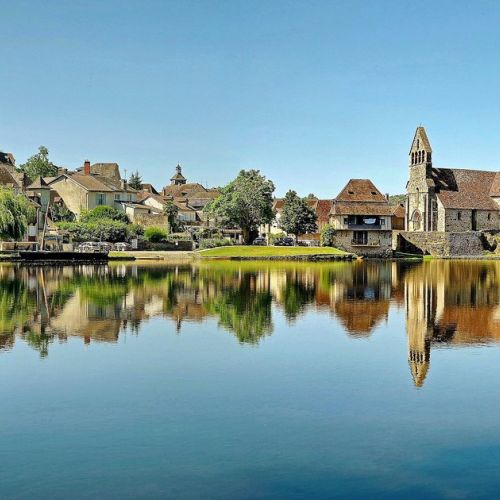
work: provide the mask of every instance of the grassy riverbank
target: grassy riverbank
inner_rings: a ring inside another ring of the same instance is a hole
[[[202,258],[235,259],[284,259],[291,258],[289,259],[302,258],[307,259],[335,257],[342,258],[346,258],[351,255],[336,248],[324,247],[291,247],[269,246],[227,246],[198,251],[197,254]]]

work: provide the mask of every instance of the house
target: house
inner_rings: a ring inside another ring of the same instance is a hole
[[[312,198],[305,199],[310,207],[316,214],[317,218],[317,232],[298,236],[300,241],[319,242],[320,238],[320,234],[325,225],[329,223],[330,213],[332,206],[332,200]],[[275,218],[271,224],[260,225],[259,234],[263,236],[274,235],[283,233],[283,230],[279,226],[284,203],[284,199],[278,198],[273,201],[273,210],[275,214]]]
[[[52,190],[55,190],[69,210],[78,216],[84,210],[91,210],[95,207],[105,205],[110,206],[119,210],[125,210],[121,202],[135,202],[137,197],[137,191],[129,186],[126,181],[122,179],[118,180],[115,176],[111,177],[106,177],[102,175],[92,174],[90,162],[86,160],[83,170],[72,173],[69,172],[49,180],[48,184]]]
[[[335,230],[334,243],[333,245],[346,251],[367,256],[387,256],[392,254],[392,229],[391,224],[392,208],[389,204],[387,197],[383,195],[369,179],[351,179],[334,200],[330,214],[330,223]]]
[[[33,183],[26,187],[25,193],[27,197],[38,205],[40,207],[37,211],[37,221],[38,229],[42,230],[44,227],[49,208],[51,195],[50,196],[51,188],[42,177],[38,177]]]
[[[405,230],[405,215],[406,217],[405,203],[397,203],[396,205],[392,205],[391,226],[393,230]]]
[[[417,127],[409,153],[409,179],[407,185],[406,216],[406,231],[418,231],[461,232],[487,230],[498,230],[500,226],[500,172],[450,168],[437,168],[433,166],[432,149],[424,127]]]
[[[147,206],[155,210],[159,213],[163,213],[163,210],[166,203],[170,201],[178,208],[178,215],[177,217],[179,222],[195,225],[201,221],[197,216],[197,211],[189,205],[188,200],[174,199],[160,195],[148,193],[145,195],[141,192],[140,201],[141,205]]]

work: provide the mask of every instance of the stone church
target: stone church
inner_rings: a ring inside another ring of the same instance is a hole
[[[424,127],[417,127],[409,155],[409,180],[407,184],[406,215],[406,231],[427,231],[456,232],[490,230],[500,230],[500,172],[434,167],[432,159],[432,149]]]

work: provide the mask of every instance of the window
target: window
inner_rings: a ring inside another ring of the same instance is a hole
[[[349,221],[348,217],[344,217],[344,225],[348,225]]]
[[[457,218],[460,222],[461,218],[461,212],[458,212],[457,214]]]
[[[491,220],[491,213],[488,213],[487,218],[489,220]]]
[[[119,194],[115,194],[114,197],[115,201],[116,201],[120,200],[120,196]]]
[[[380,220],[380,224],[381,226],[385,226],[385,218],[381,218]]]
[[[353,234],[353,244],[360,245],[366,245],[368,242],[368,232],[366,231],[354,231]]]
[[[96,204],[99,205],[105,205],[105,194],[103,193],[97,193],[96,196]]]

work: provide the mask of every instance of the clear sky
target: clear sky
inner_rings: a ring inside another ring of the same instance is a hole
[[[312,192],[321,197],[334,197],[350,177],[372,178],[382,192],[403,193],[407,177],[407,154],[416,125],[425,125],[433,148],[435,165],[499,170],[496,151],[500,136],[500,1],[273,1],[269,0],[187,1],[0,0],[0,58],[2,69],[0,84],[0,149],[13,152],[20,164],[42,144],[48,146],[51,158],[57,165],[75,168],[88,159],[94,162],[116,161],[129,172],[138,168],[146,181],[161,187],[170,177],[179,161],[188,180],[214,185],[226,184],[241,168],[257,168],[275,182],[279,196],[292,187],[303,195]]]

